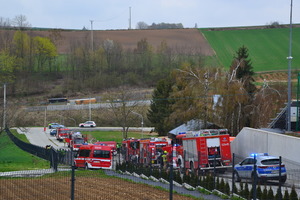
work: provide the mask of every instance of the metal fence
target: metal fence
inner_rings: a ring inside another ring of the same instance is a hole
[[[28,143],[25,142],[19,139],[12,134],[9,129],[5,130],[9,137],[14,143],[16,145],[21,149],[29,153],[49,161],[50,163],[50,167],[57,171],[59,164],[67,165],[71,166],[73,157],[73,153],[69,150],[63,149],[55,149],[51,146],[47,147],[43,147]]]

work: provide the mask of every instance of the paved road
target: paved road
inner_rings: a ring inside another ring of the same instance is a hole
[[[59,142],[54,136],[50,136],[49,129],[46,129],[46,132],[44,132],[44,128],[42,127],[33,127],[31,128],[26,128],[26,130],[20,131],[22,130],[18,129],[18,132],[26,135],[27,138],[31,144],[34,144],[38,146],[45,147],[46,145],[50,145],[57,149],[63,148],[67,148],[64,144],[63,142]]]

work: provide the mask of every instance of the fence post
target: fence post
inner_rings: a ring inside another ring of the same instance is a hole
[[[58,153],[56,151],[52,146],[51,148],[51,152],[52,162],[52,166],[55,171],[56,172],[57,172],[58,160]]]
[[[214,152],[214,162],[213,177],[213,189],[216,189],[216,182],[215,184],[216,180],[216,152]]]
[[[235,186],[234,188],[235,184],[235,174],[234,170],[235,160],[235,155],[233,152],[232,157],[232,197],[235,191],[236,192],[235,190],[234,192],[234,190]]]
[[[169,199],[172,200],[173,198],[173,142],[172,140],[171,147],[171,152],[169,166],[170,164],[170,179],[169,183],[170,181],[169,185],[170,183],[170,189],[169,187],[170,192]]]
[[[72,157],[71,161],[72,159],[71,163],[72,161],[71,168],[72,168],[71,175],[71,200],[74,200],[75,184],[75,170],[74,159],[73,152],[73,148],[71,148],[71,153]]]
[[[281,171],[281,167],[282,163],[281,165],[282,159],[281,155],[280,157],[279,155],[279,186],[278,190],[279,196],[279,200],[282,200],[282,195],[281,191],[282,193],[281,188],[281,177],[282,179],[281,175],[282,175]]]
[[[256,200],[256,194],[257,196],[256,192],[257,180],[257,168],[256,159],[256,155],[254,155],[254,166],[253,173],[254,171],[253,177],[254,175],[253,179],[254,177],[252,185],[253,191],[253,200]]]

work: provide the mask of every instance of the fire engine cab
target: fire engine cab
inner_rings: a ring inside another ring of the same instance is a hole
[[[67,143],[69,148],[73,148],[74,151],[78,151],[80,146],[84,144],[87,144],[87,138],[83,136],[80,132],[73,132],[69,133],[68,137],[65,138],[65,142]]]
[[[74,159],[74,160],[75,167],[82,167],[88,169],[112,169],[113,157],[113,151],[112,147],[108,146],[90,144],[88,145],[81,145],[77,154]]]
[[[65,140],[64,139],[69,137],[69,134],[73,133],[72,132],[72,130],[68,128],[57,128],[57,132],[56,136],[57,140],[61,141]]]

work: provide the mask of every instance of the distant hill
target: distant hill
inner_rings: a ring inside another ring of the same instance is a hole
[[[255,27],[248,28],[244,27],[242,28],[225,28],[205,29],[201,29],[201,33],[205,36],[211,46],[214,50],[220,62],[224,67],[229,68],[234,56],[235,52],[243,45],[249,49],[249,57],[252,61],[253,66],[255,71],[287,70],[288,66],[287,58],[289,54],[289,28],[277,28]],[[300,53],[300,27],[294,27],[292,31],[293,38],[292,43],[292,69],[300,69],[300,56],[296,56]]]
[[[199,54],[215,58],[219,61],[218,63],[228,69],[238,48],[244,45],[249,49],[249,56],[252,61],[252,64],[256,72],[262,71],[287,70],[288,63],[287,58],[289,51],[289,31],[288,24],[277,28],[271,28],[267,26],[241,27],[216,28],[196,29],[180,29],[140,30],[93,30],[95,31],[85,30],[45,29],[35,28],[25,31],[31,36],[36,36],[51,37],[55,31],[56,45],[60,54],[68,54],[75,44],[83,44],[89,47],[91,43],[91,39],[92,33],[95,48],[106,40],[112,40],[120,43],[125,50],[134,50],[138,42],[145,38],[155,50],[164,40],[170,48],[171,47],[180,53],[184,52],[188,54]],[[300,28],[298,24],[293,27],[292,69],[299,69],[300,65],[300,57],[297,55],[300,50]],[[0,34],[3,32],[8,30],[0,30]],[[9,30],[12,34],[14,30]]]
[[[94,46],[96,47],[106,40],[112,40],[118,42],[122,45],[123,49],[130,49],[132,50],[137,47],[137,43],[143,39],[146,38],[149,44],[155,49],[164,41],[166,42],[168,46],[176,49],[180,52],[193,53],[201,54],[205,56],[210,56],[214,55],[214,52],[206,40],[199,32],[197,29],[171,29],[149,30],[108,30],[104,31],[94,30],[92,32],[89,30],[69,30],[57,29],[53,30],[49,29],[41,29],[36,28],[25,31],[31,36],[52,37],[55,31],[55,36],[57,40],[56,45],[60,54],[68,54],[70,50],[75,43],[84,44],[90,46],[92,38],[91,36],[93,35]],[[6,30],[0,30],[0,35],[2,31],[8,31]],[[9,30],[13,32],[15,30]]]

